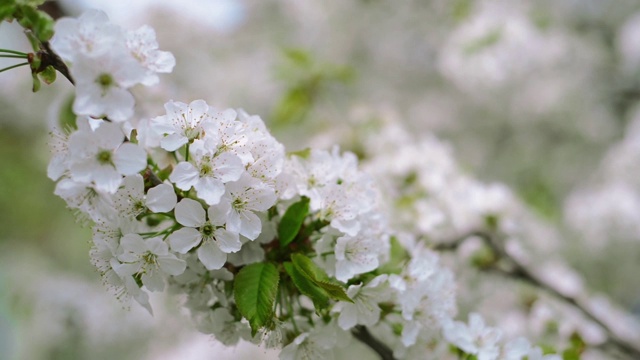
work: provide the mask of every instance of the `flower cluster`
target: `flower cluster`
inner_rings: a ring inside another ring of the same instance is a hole
[[[133,95],[127,90],[137,84],[153,85],[159,82],[157,74],[171,72],[175,64],[175,59],[171,53],[158,50],[154,29],[146,25],[134,31],[127,31],[109,21],[107,15],[96,10],[87,12],[77,19],[63,18],[56,23],[54,36],[51,41],[51,47],[64,61],[70,64],[71,74],[75,80],[76,94],[73,109],[76,114],[97,117],[107,117],[114,121],[124,121],[132,116],[135,102]]]
[[[235,109],[218,109],[199,99],[188,103],[169,101],[157,117],[133,120],[133,98],[127,89],[135,84],[150,85],[158,81],[156,73],[171,71],[174,56],[158,50],[152,29],[145,27],[129,33],[110,23],[102,12],[90,12],[76,20],[60,19],[51,45],[70,66],[76,82],[76,129],[57,130],[54,140],[54,155],[48,169],[49,177],[57,182],[55,193],[93,227],[92,261],[108,284],[124,302],[132,298],[151,312],[148,292],[168,290],[181,295],[199,329],[230,345],[243,339],[282,349],[282,359],[326,358],[367,330],[389,346],[395,357],[409,358],[426,352],[438,357],[449,351],[448,342],[480,359],[513,359],[527,355],[531,360],[540,352],[518,342],[514,351],[510,342],[500,348],[496,332],[485,333],[474,316],[469,327],[453,320],[456,312],[454,275],[440,265],[438,255],[410,236],[393,234],[380,207],[382,203],[373,179],[359,170],[357,157],[351,153],[310,149],[286,154],[284,147],[270,134],[261,118]]]

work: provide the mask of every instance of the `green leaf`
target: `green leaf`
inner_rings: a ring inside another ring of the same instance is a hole
[[[317,285],[296,268],[291,262],[285,262],[283,265],[287,273],[288,273],[297,289],[304,295],[308,296],[313,302],[316,311],[320,311],[328,306],[330,297],[327,291]]]
[[[319,281],[328,281],[329,279],[328,275],[321,269],[310,259],[304,255],[297,253],[293,253],[291,257],[292,262],[299,271],[307,278],[315,283]]]
[[[291,255],[292,262],[296,270],[312,283],[323,290],[331,299],[343,301],[353,302],[348,296],[342,284],[340,284],[331,280],[325,272],[320,268],[309,258],[301,254],[296,253]]]
[[[52,84],[56,79],[56,71],[54,67],[50,65],[38,74],[43,81],[47,84]]]
[[[234,295],[236,304],[241,314],[249,321],[252,331],[252,336],[256,334],[257,330],[271,323],[273,317],[275,300],[278,291],[279,275],[278,271],[275,265],[271,263],[255,263],[246,266],[239,271],[235,279],[234,288]]]
[[[280,222],[278,228],[278,234],[281,247],[285,247],[294,240],[300,229],[304,220],[308,214],[309,208],[309,198],[303,196],[301,200],[293,204],[287,209]]]
[[[332,298],[336,300],[348,302],[353,303],[353,300],[349,298],[343,286],[339,284],[333,282],[327,281],[317,281],[317,285],[324,289],[329,295]]]
[[[0,22],[6,19],[8,20],[12,20],[13,19],[13,15],[16,9],[15,4],[10,1],[8,2],[10,3],[4,3],[0,4]]]

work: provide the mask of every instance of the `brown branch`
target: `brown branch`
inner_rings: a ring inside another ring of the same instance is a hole
[[[49,42],[46,41],[41,43],[41,49],[38,53],[41,58],[41,64],[37,72],[43,71],[47,66],[51,66],[63,75],[71,84],[75,85],[74,80],[70,73],[68,68],[61,58],[51,49]]]
[[[377,339],[370,333],[366,327],[359,325],[352,330],[354,337],[369,347],[374,351],[380,356],[381,360],[395,360],[395,357],[393,355],[393,351],[385,344],[381,342]]]

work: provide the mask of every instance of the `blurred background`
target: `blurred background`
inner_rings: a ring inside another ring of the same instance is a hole
[[[165,101],[203,99],[214,106],[241,108],[264,119],[277,138],[291,150],[337,144],[366,158],[357,136],[370,130],[371,118],[392,118],[417,137],[434,135],[449,146],[462,171],[482,181],[505,183],[526,207],[531,219],[553,230],[553,237],[529,240],[541,254],[554,253],[576,270],[591,293],[607,296],[623,310],[640,316],[640,110],[640,1],[560,0],[430,0],[408,0],[400,3],[380,0],[317,1],[186,0],[182,1],[59,0],[48,5],[54,15],[77,16],[90,7],[104,10],[114,22],[130,30],[147,23],[156,29],[160,49],[171,51],[178,61],[173,73],[162,77],[160,86],[136,90],[138,118],[161,115]],[[0,306],[0,359],[223,359],[275,357],[273,353],[249,346],[226,349],[207,336],[196,333],[174,299],[154,296],[154,318],[136,305],[127,311],[103,287],[88,258],[90,230],[76,222],[64,202],[53,195],[54,184],[46,176],[48,131],[74,91],[63,78],[33,95],[27,68],[0,73]],[[16,24],[0,23],[0,48],[29,51],[29,45]],[[1,58],[0,68],[14,64]]]

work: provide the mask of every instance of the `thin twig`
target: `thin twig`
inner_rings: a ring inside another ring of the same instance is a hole
[[[37,72],[43,71],[47,66],[52,66],[66,78],[71,84],[75,85],[74,79],[71,75],[67,66],[64,62],[51,48],[49,42],[45,41],[46,42],[42,42],[42,49],[39,53],[42,61],[39,69],[37,69]]]
[[[486,245],[489,246],[496,256],[500,259],[508,261],[511,268],[507,270],[496,266],[493,266],[482,270],[490,270],[517,279],[524,281],[533,286],[541,289],[575,308],[579,311],[587,318],[602,327],[607,334],[607,341],[599,346],[602,348],[615,348],[623,353],[632,359],[640,359],[640,349],[617,336],[609,326],[589,310],[585,304],[578,298],[566,295],[541,280],[516,259],[507,253],[500,245],[494,234],[485,231],[475,230],[454,239],[450,241],[444,242],[433,247],[435,250],[446,251],[451,251],[456,249],[467,239],[471,237],[480,237]]]
[[[354,337],[369,347],[373,350],[380,356],[381,360],[395,360],[395,357],[393,355],[393,351],[385,344],[381,342],[377,339],[370,333],[366,327],[359,325],[352,330]]]

